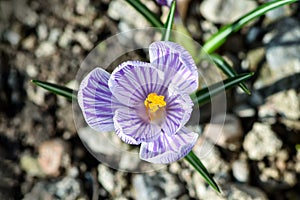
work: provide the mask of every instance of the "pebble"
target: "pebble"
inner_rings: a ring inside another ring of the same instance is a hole
[[[23,199],[25,200],[40,199],[60,199],[75,200],[85,196],[82,189],[82,183],[78,180],[70,177],[66,177],[58,181],[45,181],[37,182],[33,187],[31,191],[25,195]]]
[[[296,120],[300,119],[300,100],[297,93],[295,89],[289,89],[291,90],[287,90],[276,93],[268,97],[266,103],[259,107],[258,116],[261,118],[271,117],[275,118],[277,114],[281,115],[283,118],[287,118],[291,120]]]
[[[110,193],[112,193],[114,189],[115,185],[114,179],[114,175],[112,171],[107,167],[105,165],[99,164],[98,167],[98,179],[99,183],[103,186],[104,189]]]
[[[17,32],[10,30],[6,32],[5,31],[4,38],[12,45],[17,45],[19,42],[21,38],[19,34]]]
[[[62,163],[63,154],[66,153],[65,146],[63,142],[59,140],[53,139],[54,140],[49,140],[44,142],[40,145],[39,150],[38,162],[43,172],[48,175],[55,176],[59,175],[59,168],[61,167]]]
[[[259,89],[268,86],[274,85],[274,83],[278,82],[278,84],[285,78],[292,76],[295,74],[300,72],[300,55],[295,52],[300,52],[300,44],[294,42],[300,40],[300,24],[298,20],[293,18],[284,18],[277,22],[268,33],[264,36],[263,41],[265,45],[266,59],[268,64],[265,69],[260,72],[258,78],[254,84],[254,89]],[[279,87],[283,88],[292,87],[293,82],[282,82],[284,84],[276,86],[279,90]]]
[[[48,57],[54,54],[56,50],[56,48],[54,44],[49,41],[43,41],[45,42],[41,42],[37,49],[36,48],[35,55],[38,57]]]
[[[184,193],[184,187],[178,179],[177,177],[169,173],[165,172],[157,172],[159,173],[151,174],[138,174],[134,175],[133,180],[133,187],[135,194],[135,199],[151,200],[162,199],[175,199],[179,196]]]
[[[270,125],[264,124],[258,122],[254,123],[254,124],[252,129],[246,136],[243,143],[243,146],[245,150],[248,154],[249,158],[253,160],[262,160],[264,157],[269,156],[275,156],[282,146],[282,142],[271,129]]]
[[[233,162],[232,167],[233,176],[234,176],[236,180],[243,183],[247,183],[249,180],[250,175],[250,171],[249,164],[248,164],[246,159],[245,158],[241,158]]]
[[[224,148],[227,148],[231,150],[235,150],[239,149],[241,145],[241,141],[243,134],[243,132],[240,120],[234,115],[230,114],[226,114],[228,115],[218,115],[210,121],[212,122],[206,126],[205,126],[203,135],[214,143]]]
[[[215,23],[227,24],[232,22],[236,20],[240,17],[257,7],[257,3],[254,1],[241,0],[237,1],[233,0],[206,0],[201,3],[200,7],[200,11],[203,16],[210,21],[214,22]]]
[[[27,155],[22,155],[20,159],[20,163],[22,170],[24,170],[25,171],[27,175],[32,176],[41,177],[45,176],[44,172],[42,171],[37,159],[31,156]]]
[[[85,33],[81,31],[77,31],[79,32],[75,32],[74,35],[74,40],[76,40],[83,48],[83,49],[87,50],[91,50],[93,48],[93,44],[89,39],[89,38],[86,33]]]
[[[37,31],[38,39],[41,41],[45,40],[48,36],[48,29],[46,25],[47,24],[40,24],[39,26],[38,24]]]
[[[32,35],[29,36],[22,41],[22,47],[26,50],[31,50],[29,51],[33,50],[36,42],[36,37]]]

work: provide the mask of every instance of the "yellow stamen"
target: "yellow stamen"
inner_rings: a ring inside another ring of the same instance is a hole
[[[145,101],[144,102],[145,108],[146,106],[147,111],[150,111],[151,113],[155,113],[158,109],[166,106],[166,102],[164,100],[164,96],[159,96],[155,93],[150,93],[147,97]]]

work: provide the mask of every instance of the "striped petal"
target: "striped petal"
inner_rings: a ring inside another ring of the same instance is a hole
[[[189,94],[195,91],[198,87],[198,75],[197,68],[192,57],[187,50],[186,50],[180,45],[172,42],[166,41],[159,41],[151,44],[149,48],[150,60],[151,63],[156,66],[159,70],[163,71],[168,75],[170,83],[175,84],[180,90]]]
[[[149,93],[160,91],[162,87],[164,87],[163,83],[165,78],[165,73],[159,70],[154,67],[149,63],[142,62],[138,61],[127,61],[118,66],[114,71],[111,76],[108,83],[110,90],[117,99],[124,104],[133,107],[137,104],[139,104],[144,101],[147,97]]]
[[[175,134],[187,123],[190,118],[191,113],[192,111],[193,103],[189,95],[184,93],[181,93],[177,90],[176,90],[171,86],[168,88],[169,94],[166,99],[167,105],[166,110],[165,119],[161,126],[164,133],[170,136],[170,135]]]
[[[128,108],[124,107],[117,110],[116,110],[114,118],[114,122],[116,133],[123,141],[129,144],[139,144],[143,142],[151,141],[157,138],[161,132],[161,130],[159,126],[151,123],[142,117],[146,116],[144,108],[140,107],[140,109],[135,109],[135,110]]]
[[[110,131],[114,130],[114,126],[113,119],[114,109],[116,109],[120,104],[112,95],[108,87],[108,81],[110,74],[101,68],[96,68],[87,75],[82,81],[79,88],[78,95],[78,101],[79,105],[82,110],[85,120],[90,127],[97,131]]]
[[[165,134],[161,134],[160,137],[153,141],[148,143],[144,142],[141,144],[140,153],[140,158],[146,161],[157,164],[167,164],[178,160],[186,156],[192,149],[196,142],[198,138],[198,134],[191,131],[184,126],[176,135],[169,136]]]

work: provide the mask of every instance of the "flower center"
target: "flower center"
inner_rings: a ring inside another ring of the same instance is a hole
[[[144,100],[144,104],[146,108],[146,109],[152,113],[155,113],[158,109],[166,106],[166,102],[164,100],[164,96],[160,96],[155,93],[150,93],[147,97],[145,101]]]
[[[164,100],[165,97],[164,96],[160,96],[155,93],[150,93],[144,102],[145,107],[151,121],[158,124],[161,124],[165,111],[165,109],[162,109],[166,106],[166,102]]]

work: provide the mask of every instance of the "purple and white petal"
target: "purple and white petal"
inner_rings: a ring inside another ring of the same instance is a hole
[[[113,119],[114,109],[116,109],[120,104],[112,95],[108,87],[108,81],[110,74],[101,68],[96,68],[89,73],[82,81],[80,85],[77,98],[79,105],[82,110],[85,120],[90,127],[97,131],[110,131],[114,130],[114,126]]]
[[[154,140],[158,137],[161,132],[161,130],[159,126],[155,124],[150,123],[150,122],[143,118],[145,115],[145,111],[141,111],[141,109],[134,110],[129,108],[124,107],[117,110],[116,110],[114,118],[113,117],[116,133],[123,141],[129,144],[139,144],[142,142],[146,142]]]
[[[170,7],[172,3],[173,0],[156,0],[157,3],[161,5],[168,6]]]
[[[167,104],[166,109],[165,119],[161,126],[163,132],[169,136],[177,133],[188,121],[192,112],[193,103],[189,95],[185,93],[181,93],[173,88],[169,86],[169,94],[166,99]]]
[[[160,91],[162,87],[166,87],[162,84],[164,83],[165,73],[152,66],[152,64],[138,61],[128,61],[119,65],[114,71],[111,75],[108,83],[110,90],[115,97],[121,102],[126,105],[134,107],[135,105],[145,101],[149,93]]]
[[[160,70],[164,71],[170,77],[169,81],[177,86],[180,90],[189,94],[197,90],[198,86],[198,73],[197,68],[192,57],[187,50],[186,50],[179,44],[167,41],[159,41],[152,43],[149,47],[150,62],[154,65]]]
[[[144,141],[141,145],[140,152],[140,158],[146,161],[157,164],[167,164],[178,160],[184,157],[191,151],[195,144],[198,138],[198,134],[191,131],[184,126],[176,135],[169,136],[163,133],[156,141],[145,143]]]

